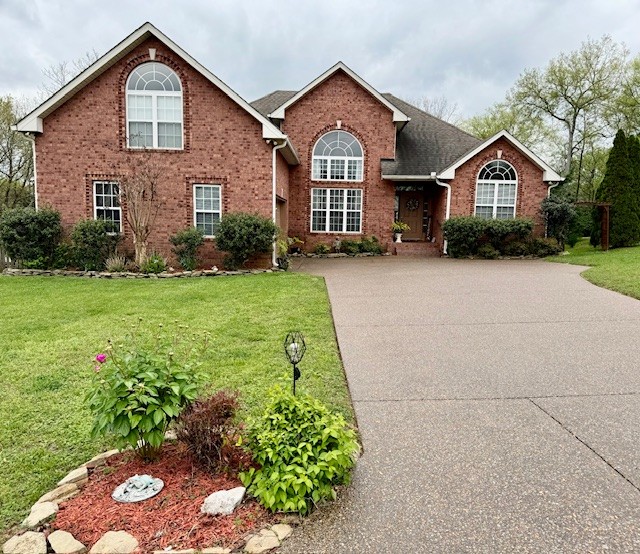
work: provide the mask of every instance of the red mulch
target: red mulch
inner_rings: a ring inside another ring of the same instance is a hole
[[[234,477],[206,472],[193,463],[188,453],[179,445],[166,445],[158,461],[147,463],[141,461],[130,452],[117,455],[107,460],[107,465],[94,470],[80,495],[62,504],[53,524],[54,528],[70,532],[80,541],[90,547],[107,531],[125,530],[140,542],[140,551],[145,552],[160,550],[170,546],[174,549],[204,548],[213,546],[236,547],[252,529],[259,529],[274,521],[274,517],[252,499],[246,499],[230,516],[213,516],[201,513],[200,508],[205,498],[216,491],[241,486],[240,481]],[[132,504],[119,503],[110,498],[114,489],[134,474],[149,474],[164,481],[164,487],[158,495],[148,500]]]

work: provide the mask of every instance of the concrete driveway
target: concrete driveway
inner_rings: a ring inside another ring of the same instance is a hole
[[[280,551],[284,553],[540,553],[640,552],[640,302],[591,285],[579,276],[583,268],[540,261],[481,261],[387,258],[303,260],[297,269],[326,276],[338,337],[365,449],[356,469],[353,486],[335,505],[313,514]]]

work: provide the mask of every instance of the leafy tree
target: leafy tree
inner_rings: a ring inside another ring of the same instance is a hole
[[[611,203],[610,214],[610,244],[612,248],[635,245],[640,239],[640,208],[634,186],[634,176],[629,157],[629,147],[625,133],[620,130],[616,135],[607,163],[605,176],[596,196],[598,201]]]
[[[32,206],[33,204],[33,195],[30,187],[24,185],[18,182],[5,179],[0,179],[0,214],[7,209]]]
[[[0,97],[0,180],[17,184],[10,186],[15,193],[17,188],[21,187],[31,191],[33,178],[33,158],[31,142],[23,135],[12,130],[11,127],[22,114],[25,108],[23,103],[10,96]]]
[[[576,217],[576,211],[574,205],[567,198],[556,195],[551,195],[543,200],[541,207],[542,215],[546,225],[548,234],[557,240],[560,248],[564,250],[572,225]]]

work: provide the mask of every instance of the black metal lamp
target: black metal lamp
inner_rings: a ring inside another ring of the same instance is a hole
[[[293,393],[295,396],[296,386],[296,382],[300,375],[300,371],[297,366],[302,359],[306,351],[306,346],[303,334],[299,331],[287,333],[284,343],[284,347],[285,353],[289,361],[293,366]]]

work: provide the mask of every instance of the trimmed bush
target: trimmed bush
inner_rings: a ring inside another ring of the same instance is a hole
[[[236,269],[242,266],[252,257],[258,254],[270,252],[278,229],[271,219],[255,214],[238,212],[228,214],[222,217],[216,236],[216,244],[219,249],[228,253],[224,262],[227,269]]]
[[[564,244],[568,241],[573,223],[576,218],[576,210],[573,203],[564,198],[557,196],[551,196],[544,199],[541,206],[541,212],[547,228],[548,235],[556,239],[561,249],[564,250]],[[578,237],[576,237],[574,242],[572,237],[573,244],[577,243]]]
[[[159,253],[153,252],[143,263],[140,268],[141,273],[148,273],[157,274],[166,271],[167,267],[167,260],[161,255]]]
[[[200,230],[194,227],[189,227],[178,232],[168,239],[173,246],[172,251],[176,256],[180,265],[184,270],[193,271],[198,265],[197,251],[204,243],[204,233]]]
[[[327,254],[331,251],[331,247],[329,245],[322,243],[318,243],[314,248],[314,253],[319,255],[323,255]]]
[[[496,259],[500,256],[500,252],[494,248],[491,244],[487,243],[479,247],[477,253],[478,256],[484,259]]]
[[[121,235],[111,233],[112,227],[112,223],[101,220],[86,219],[76,223],[72,231],[71,236],[75,265],[80,268],[86,271],[99,271],[104,269],[106,261],[114,252]]]
[[[556,240],[552,238],[545,238],[537,237],[532,240],[529,245],[529,253],[534,256],[539,257],[543,257],[555,255],[563,251]]]
[[[359,241],[344,239],[341,241],[340,252],[348,254],[353,255],[361,252],[360,245]]]
[[[45,208],[38,210],[31,208],[15,208],[5,210],[0,217],[0,241],[7,255],[15,264],[27,267],[40,269],[50,267],[53,261],[54,255],[62,234],[60,213],[50,208]]]
[[[359,448],[355,432],[350,429],[342,416],[332,412],[318,400],[304,395],[296,396],[281,387],[275,387],[270,393],[270,400],[262,418],[253,424],[248,435],[247,444],[258,466],[238,475],[250,494],[253,494],[269,510],[306,514],[322,499],[335,499],[335,485],[348,484]]]

